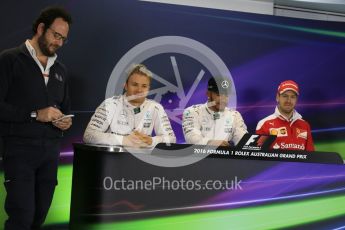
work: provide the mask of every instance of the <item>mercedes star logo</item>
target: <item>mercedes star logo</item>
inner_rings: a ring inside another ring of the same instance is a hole
[[[229,86],[229,82],[225,80],[224,81],[223,80],[221,84],[222,88],[228,88]]]

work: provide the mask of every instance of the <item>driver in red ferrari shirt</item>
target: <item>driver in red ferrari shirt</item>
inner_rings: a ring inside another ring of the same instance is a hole
[[[285,150],[294,150],[315,151],[309,123],[301,118],[303,117],[295,110],[299,94],[299,87],[297,83],[291,80],[283,81],[279,86],[276,96],[277,105],[273,114],[261,120],[257,125],[256,134],[273,135],[278,136],[270,148]]]

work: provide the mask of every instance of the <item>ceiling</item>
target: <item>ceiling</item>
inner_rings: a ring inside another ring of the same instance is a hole
[[[157,2],[161,3],[181,5],[193,6],[217,9],[230,10],[245,12],[274,15],[275,8],[276,9],[290,10],[298,12],[305,12],[300,17],[304,17],[308,18],[308,12],[317,14],[326,15],[332,15],[336,18],[342,18],[341,22],[345,20],[345,0],[214,0],[210,1],[200,0],[139,0],[142,1]],[[318,20],[329,20],[324,18]]]
[[[345,0],[271,0],[273,1],[275,5],[285,6],[289,7],[307,9],[319,11],[324,11],[337,13],[341,14],[345,14]]]

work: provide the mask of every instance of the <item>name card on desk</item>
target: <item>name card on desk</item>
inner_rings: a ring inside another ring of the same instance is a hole
[[[268,160],[290,162],[319,163],[330,164],[343,164],[343,160],[339,154],[334,152],[310,152],[304,151],[278,150],[252,150],[239,147],[222,147],[198,145],[183,144],[166,144],[162,143],[157,145],[151,154],[159,155],[163,155],[184,156],[187,152],[190,154],[194,154],[196,157],[208,155],[207,157],[215,157],[235,159],[256,160]],[[193,151],[190,151],[191,147]]]

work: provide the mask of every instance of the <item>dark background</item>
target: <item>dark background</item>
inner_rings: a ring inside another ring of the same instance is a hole
[[[345,131],[344,119],[345,111],[345,97],[343,88],[345,67],[345,36],[344,23],[314,21],[200,8],[122,0],[110,1],[18,1],[1,1],[0,18],[1,35],[0,40],[0,50],[20,45],[26,39],[31,38],[31,23],[38,15],[41,9],[49,5],[61,5],[71,12],[73,21],[69,36],[69,43],[58,52],[59,58],[68,68],[70,75],[72,102],[72,108],[75,115],[73,128],[68,132],[64,144],[64,151],[71,151],[71,142],[79,142],[89,119],[95,109],[105,98],[106,87],[111,73],[118,62],[131,48],[148,39],[161,36],[181,36],[196,40],[213,50],[223,61],[230,71],[236,89],[237,109],[241,112],[250,132],[254,132],[258,121],[273,112],[275,105],[275,95],[277,86],[282,80],[291,79],[299,82],[301,93],[297,109],[311,125],[316,144],[323,143],[331,143],[344,140]],[[170,55],[176,56],[185,90],[189,88],[202,67],[206,72],[194,96],[187,105],[205,102],[204,87],[210,75],[206,68],[192,58],[179,54],[161,54],[143,62],[151,69],[172,83],[176,83],[169,58]],[[179,142],[184,142],[180,124],[172,122]]]

